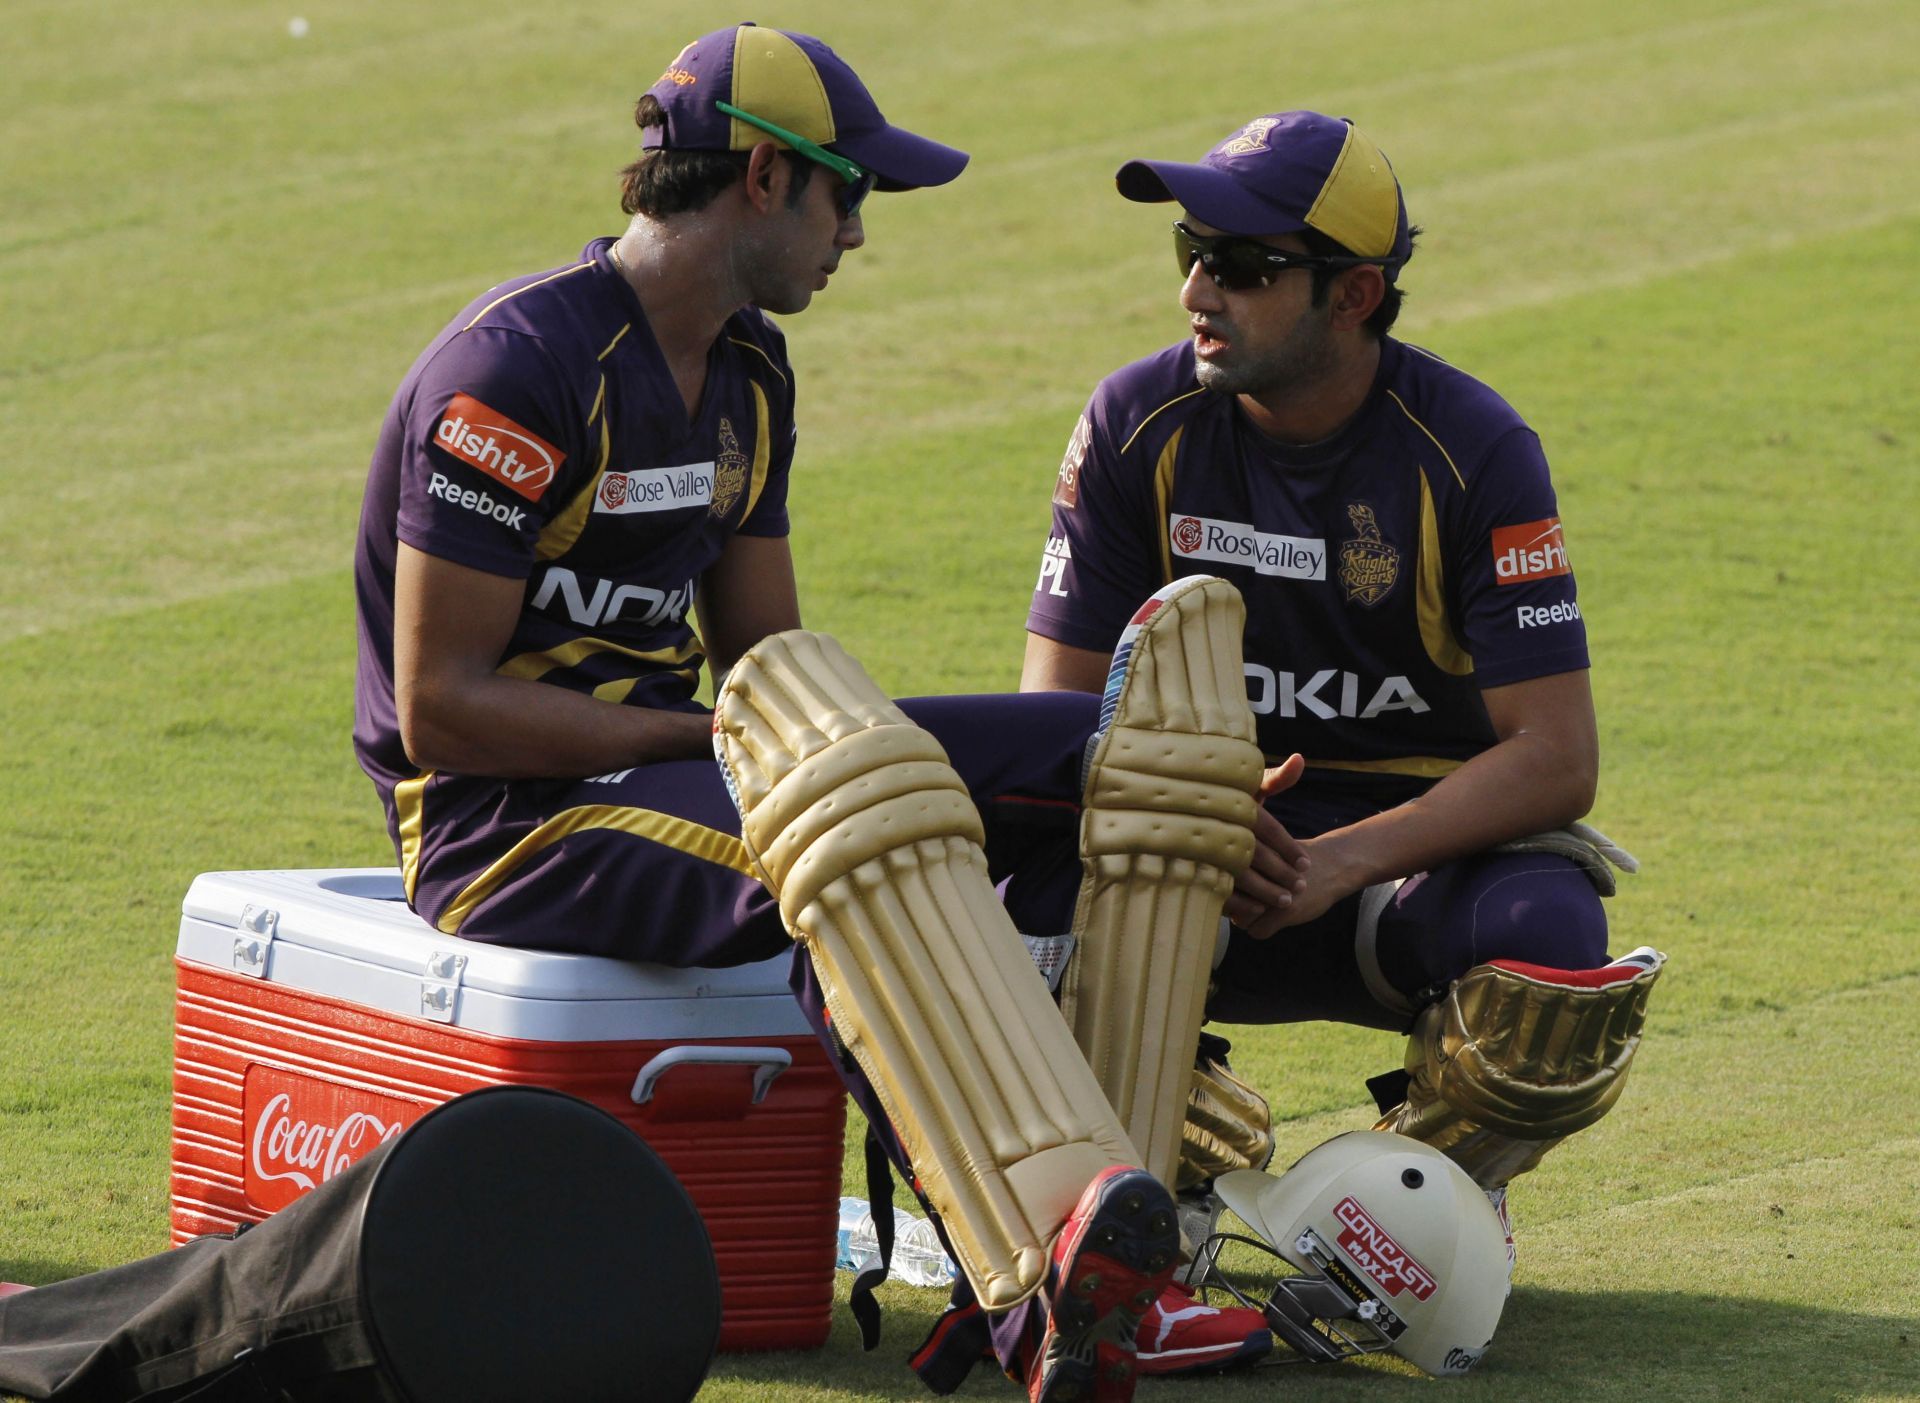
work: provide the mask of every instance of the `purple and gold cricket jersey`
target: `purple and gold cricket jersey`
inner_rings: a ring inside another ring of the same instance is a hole
[[[1109,650],[1140,600],[1174,577],[1211,572],[1234,582],[1246,601],[1245,672],[1262,745],[1274,762],[1297,750],[1310,762],[1308,790],[1330,784],[1372,810],[1411,796],[1495,741],[1480,690],[1588,667],[1586,640],[1547,466],[1536,436],[1489,388],[1420,349],[1386,338],[1375,383],[1360,413],[1335,438],[1306,448],[1274,444],[1251,427],[1233,399],[1198,386],[1190,341],[1126,367],[1101,382],[1071,438],[1056,487],[1052,526],[1026,626],[1034,633],[1080,649]]]
[[[397,839],[410,824],[417,840],[423,799],[437,820],[469,818],[499,782],[420,774],[404,755],[397,724],[393,675],[393,590],[397,540],[432,556],[526,583],[522,611],[497,671],[632,706],[690,709],[704,655],[688,616],[699,580],[733,535],[785,536],[787,483],[794,443],[792,379],[781,334],[755,309],[736,313],[710,351],[703,403],[692,423],[635,295],[610,263],[606,238],[589,244],[576,263],[499,285],[462,311],[419,357],[392,401],[372,460],[355,557],[360,639],[355,750],[381,794]]]

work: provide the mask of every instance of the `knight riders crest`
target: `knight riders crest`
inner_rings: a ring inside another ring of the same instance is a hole
[[[1396,547],[1384,541],[1372,507],[1364,503],[1349,503],[1346,510],[1356,535],[1340,544],[1338,575],[1348,601],[1372,608],[1390,593],[1397,582],[1401,554]]]
[[[746,483],[749,462],[728,419],[721,418],[719,426],[719,451],[716,455],[710,511],[716,517],[724,518],[737,502]]]

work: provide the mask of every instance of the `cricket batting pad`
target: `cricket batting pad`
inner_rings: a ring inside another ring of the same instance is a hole
[[[1193,1068],[1182,1133],[1176,1189],[1180,1191],[1198,1187],[1224,1173],[1245,1169],[1265,1169],[1276,1148],[1269,1103],[1259,1092],[1233,1074],[1225,1063],[1203,1056]]]
[[[1257,789],[1263,762],[1247,697],[1241,648],[1245,612],[1237,591],[1224,580],[1193,575],[1162,588],[1135,614],[1116,650],[1086,771],[1081,832],[1083,875],[1073,922],[1076,950],[1061,985],[1061,1011],[1148,1169],[1169,1185],[1175,1183],[1194,1061],[1222,908],[1237,875],[1251,861]]]
[[[1411,1136],[1446,1153],[1485,1188],[1495,1188],[1535,1166],[1554,1143],[1602,1118],[1618,1099],[1642,1033],[1649,993],[1664,966],[1665,956],[1644,946],[1607,967],[1568,972],[1505,960],[1474,967],[1456,981],[1447,996],[1421,1012],[1413,1028],[1405,1066],[1412,1082],[1406,1099],[1374,1127]]]
[[[793,935],[813,961],[834,1027],[872,1084],[984,1308],[996,1312],[1020,1303],[1046,1281],[1049,1248],[1088,1182],[1110,1165],[1138,1165],[1138,1157],[1077,1048],[988,878],[979,815],[937,741],[900,712],[831,637],[794,630],[760,642],[731,670],[715,708],[715,751],[742,819],[743,838]]]

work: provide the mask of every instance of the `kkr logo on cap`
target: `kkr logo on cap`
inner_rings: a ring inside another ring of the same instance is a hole
[[[1269,149],[1272,129],[1279,124],[1277,118],[1261,117],[1251,122],[1217,148],[1217,154],[1224,156],[1244,155]]]
[[[553,482],[566,455],[507,416],[462,392],[452,397],[433,436],[440,447],[454,457],[480,470],[529,502],[537,502]]]

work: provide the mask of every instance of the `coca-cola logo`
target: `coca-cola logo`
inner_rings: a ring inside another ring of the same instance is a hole
[[[271,1213],[336,1176],[381,1144],[396,1137],[427,1110],[426,1106],[256,1063],[248,1068],[243,1090],[244,1186],[248,1203]]]

